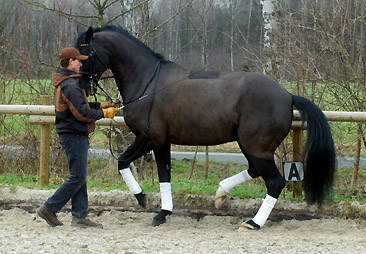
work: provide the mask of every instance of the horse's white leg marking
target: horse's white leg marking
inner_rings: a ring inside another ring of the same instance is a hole
[[[173,210],[173,205],[171,187],[171,183],[169,182],[162,182],[164,183],[160,183],[161,201],[161,208],[162,210],[166,210],[172,212]]]
[[[240,184],[250,180],[253,178],[249,175],[248,170],[246,170],[225,179],[220,182],[220,187],[221,187],[227,192],[229,192],[231,189]]]
[[[136,194],[138,194],[142,192],[142,190],[140,186],[136,180],[135,179],[130,169],[131,168],[126,168],[119,171],[121,174],[125,182],[131,193]]]
[[[216,192],[215,202],[215,206],[216,208],[220,208],[224,203],[226,196],[226,195],[231,189],[240,184],[248,181],[252,179],[253,178],[249,175],[248,170],[245,170],[233,176],[229,177],[225,179],[220,182],[219,187]]]
[[[268,218],[271,212],[277,201],[277,199],[267,194],[264,200],[263,201],[261,206],[254,218],[251,220],[261,227],[264,225]]]

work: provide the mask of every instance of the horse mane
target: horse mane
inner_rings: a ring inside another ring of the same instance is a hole
[[[138,39],[132,35],[130,33],[128,30],[120,26],[112,25],[109,25],[101,27],[93,28],[93,33],[108,31],[109,32],[115,32],[121,34],[140,46],[143,49],[158,60],[165,62],[169,62],[161,53],[157,53],[155,52],[149,47]],[[81,35],[78,39],[78,42],[82,41]]]

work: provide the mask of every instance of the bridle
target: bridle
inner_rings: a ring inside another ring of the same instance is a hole
[[[147,130],[150,131],[150,118],[155,98],[155,94],[167,88],[177,84],[184,79],[189,78],[191,74],[168,84],[158,89],[157,86],[159,78],[162,60],[158,60],[154,69],[145,87],[141,93],[136,98],[126,102],[123,102],[123,106],[117,109],[121,110],[125,107],[129,105],[147,98],[148,97],[152,96],[150,107],[147,120]],[[97,60],[101,63],[103,67],[107,70],[108,68],[103,62],[96,50],[91,39],[90,42],[86,44],[78,44],[79,48],[84,47],[89,47],[90,51],[88,58],[91,62],[91,66],[89,72],[79,72],[83,75],[88,75],[89,80],[88,80],[91,86],[91,91],[90,95],[92,95],[96,98],[97,90],[100,89],[112,103],[113,102],[112,97],[98,84],[99,80],[114,78],[114,76],[102,77],[96,71],[95,64]],[[153,81],[155,79],[153,91],[151,93],[145,94],[149,86]],[[109,136],[109,141],[110,151],[113,157],[118,160],[114,155],[111,146],[111,130]],[[192,73],[192,75],[204,69],[203,67],[202,69]],[[237,52],[241,48],[237,48],[233,53]],[[112,123],[111,121],[110,130],[112,127]]]
[[[90,50],[90,52],[87,60],[91,61],[89,65],[90,67],[89,72],[79,72],[80,74],[88,76],[88,81],[90,84],[90,95],[94,96],[96,102],[97,100],[96,96],[98,93],[99,88],[112,103],[113,101],[112,97],[99,85],[99,80],[114,78],[114,76],[102,77],[97,72],[95,67],[97,59],[101,63],[103,67],[107,70],[108,68],[103,62],[99,55],[98,55],[96,50],[91,39],[88,44],[78,44],[79,48],[84,47],[88,47]],[[147,121],[147,130],[151,129],[150,128],[150,118],[155,98],[156,91],[159,78],[161,64],[161,60],[158,60],[150,78],[149,79],[145,87],[138,97],[127,102],[123,102],[123,106],[119,108],[121,110],[126,106],[141,100],[149,96],[151,94],[144,95],[147,89],[154,79],[155,79],[151,102],[148,116]],[[109,146],[110,152],[113,158],[118,159],[114,154],[111,145],[111,139],[112,121],[110,122],[109,141]]]
[[[91,85],[90,90],[90,95],[94,96],[95,100],[97,101],[96,95],[99,94],[98,90],[99,88],[112,103],[113,101],[112,97],[99,85],[99,80],[110,79],[115,77],[112,76],[103,77],[97,73],[95,66],[97,59],[107,71],[108,67],[104,64],[102,60],[98,54],[95,48],[92,40],[87,44],[79,44],[79,47],[88,47],[90,50],[90,52],[87,60],[91,61],[91,66],[88,72],[79,72],[80,74],[88,76],[88,81]],[[152,94],[144,95],[144,94],[152,81],[155,79],[154,89],[152,103],[153,103],[157,87],[158,80],[160,72],[161,60],[158,60],[154,69],[145,87],[141,93],[136,98],[126,102],[123,102],[123,106],[118,109],[122,109],[127,106],[138,101],[142,100],[151,95]],[[152,104],[151,107],[152,109]],[[151,108],[150,111],[151,113]]]
[[[88,81],[90,85],[90,95],[94,96],[96,102],[97,100],[96,95],[99,94],[98,89],[102,91],[109,101],[113,102],[113,100],[111,96],[100,86],[99,81],[100,80],[114,78],[114,76],[110,76],[104,77],[97,73],[95,66],[96,66],[96,61],[98,60],[107,71],[108,67],[105,65],[95,49],[92,40],[87,44],[78,44],[79,48],[84,47],[88,47],[90,52],[87,60],[91,61],[90,66],[90,68],[88,72],[83,72],[85,71],[79,72],[79,73],[83,75],[88,76]]]

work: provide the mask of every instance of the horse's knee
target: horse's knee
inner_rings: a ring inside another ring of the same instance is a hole
[[[268,192],[269,195],[277,199],[285,186],[286,182],[282,176],[280,175],[278,176],[273,178],[267,179],[265,179],[265,182]]]
[[[161,183],[170,182],[171,180],[171,175],[167,173],[168,174],[162,174],[160,171],[158,174],[160,184]]]
[[[159,181],[160,183],[165,182],[170,182],[171,180],[171,168],[170,161],[165,161],[157,160],[158,173]]]
[[[130,161],[125,160],[121,155],[118,159],[118,171],[119,171],[123,169],[128,168],[130,164]]]
[[[138,134],[135,139],[134,141],[127,149],[118,159],[118,168],[119,172],[121,170],[129,167],[130,163],[134,161],[142,156],[148,152],[153,148],[153,146],[152,142],[148,139],[146,135],[142,134]]]

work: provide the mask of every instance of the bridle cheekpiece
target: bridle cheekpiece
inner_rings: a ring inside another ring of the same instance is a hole
[[[106,96],[111,101],[113,100],[112,99],[110,95],[98,84],[99,80],[104,79],[113,78],[113,76],[103,77],[104,78],[100,77],[103,75],[98,74],[95,67],[96,63],[96,58],[100,62],[105,69],[105,70],[109,69],[105,65],[102,60],[97,53],[91,39],[90,43],[87,43],[79,44],[79,47],[88,47],[90,52],[87,60],[84,61],[91,61],[89,65],[90,67],[89,71],[87,72],[83,72],[85,71],[79,72],[79,73],[83,75],[88,76],[88,81],[90,84],[90,95],[94,96],[96,100],[96,96],[98,93],[98,89],[100,89]]]

